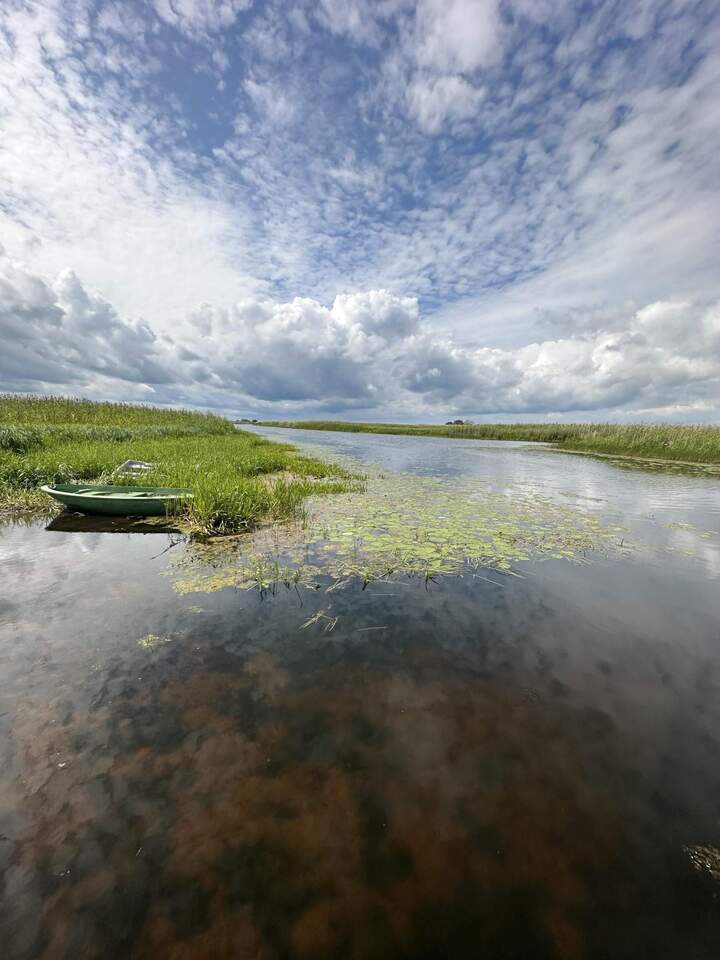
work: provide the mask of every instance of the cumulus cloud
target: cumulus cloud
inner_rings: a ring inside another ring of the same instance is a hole
[[[412,298],[394,296],[385,290],[337,296],[330,309],[311,299],[296,298],[290,302],[278,303],[247,300],[225,309],[206,304],[190,316],[189,322],[203,337],[203,345],[195,348],[199,354],[202,349],[208,374],[219,379],[223,386],[262,401],[288,401],[356,403],[360,401],[375,402],[378,386],[387,374],[386,361],[416,330],[419,322],[417,301]]]
[[[11,384],[25,383],[28,390],[47,385],[65,391],[80,388],[98,377],[108,381],[122,381],[142,387],[141,395],[154,385],[169,382],[174,378],[159,350],[156,336],[145,322],[120,317],[111,304],[96,294],[88,293],[72,271],[62,271],[52,283],[31,272],[24,266],[0,255],[0,383]]]
[[[612,0],[572,4],[554,0],[328,0],[296,3],[170,0],[128,5],[113,0],[17,0],[0,6],[0,234],[15,264],[3,263],[3,385],[212,405],[242,412],[364,412],[375,416],[526,415],[542,411],[671,411],[678,416],[709,416],[717,406],[717,247],[720,240],[720,202],[716,171],[720,139],[720,15],[712,4],[644,2],[622,9]]]
[[[0,382],[23,390],[43,389],[174,403],[193,401],[231,411],[245,408],[313,412],[328,410],[363,410],[386,416],[388,411],[424,410],[436,416],[455,410],[465,415],[588,412],[630,407],[661,411],[666,407],[715,410],[720,392],[720,305],[662,302],[645,305],[616,329],[601,329],[585,336],[543,341],[512,350],[469,347],[433,333],[419,314],[417,300],[378,290],[337,296],[330,307],[307,297],[284,302],[247,299],[226,307],[205,303],[178,324],[173,336],[156,334],[144,320],[123,318],[103,297],[88,290],[70,270],[49,281],[4,256],[0,260]]]

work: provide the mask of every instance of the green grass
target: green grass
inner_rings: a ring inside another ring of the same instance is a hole
[[[212,414],[186,410],[108,402],[98,403],[86,400],[60,397],[13,394],[0,394],[0,425],[16,425],[46,427],[57,425],[86,425],[96,427],[155,427],[164,426],[201,428],[213,433],[232,432],[233,424],[224,418]]]
[[[194,496],[183,517],[190,529],[207,534],[232,534],[267,520],[284,519],[296,515],[305,497],[311,493],[343,491],[352,487],[352,480],[343,468],[297,454],[293,447],[236,430],[230,420],[209,414],[116,404],[104,404],[59,398],[0,396],[0,514],[13,515],[24,512],[48,511],[53,503],[38,489],[42,484],[81,481],[113,482],[113,470],[127,458],[155,463],[155,470],[134,479],[125,475],[117,482],[192,488]]]
[[[708,464],[720,464],[720,426],[675,425],[561,424],[534,424],[425,425],[376,423],[350,423],[334,421],[264,421],[262,425],[269,426],[350,432],[428,436],[464,439],[486,439],[547,442],[571,451]]]

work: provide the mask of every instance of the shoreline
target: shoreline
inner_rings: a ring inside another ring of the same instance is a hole
[[[704,472],[710,475],[720,476],[720,463],[678,460],[663,458],[646,457],[624,454],[607,453],[589,450],[577,450],[556,446],[552,444],[547,444],[547,449],[559,453],[578,455],[656,466],[669,467],[691,468],[695,472]]]
[[[0,394],[0,521],[55,515],[56,509],[40,488],[44,484],[83,482],[105,484],[117,482],[117,467],[127,460],[140,460],[153,465],[141,478],[123,475],[122,483],[189,488],[194,494],[192,501],[183,505],[172,518],[193,535],[225,535],[244,531],[270,520],[290,519],[298,514],[307,496],[345,492],[358,481],[340,465],[300,454],[291,444],[275,442],[238,428],[227,418],[197,412],[58,398]]]
[[[440,439],[508,441],[543,444],[548,449],[656,466],[673,466],[704,470],[710,473],[720,470],[720,426],[678,425],[563,424],[455,424],[435,425],[371,423],[347,423],[340,421],[261,421],[254,426],[290,429],[403,436],[421,436]],[[668,456],[664,448],[674,448],[677,455]]]

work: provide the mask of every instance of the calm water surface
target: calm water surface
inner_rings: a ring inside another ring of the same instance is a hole
[[[0,527],[0,851],[3,958],[438,958],[714,958],[720,957],[720,480],[622,469],[604,462],[521,445],[266,429],[262,432],[388,471],[481,480],[496,489],[525,488],[616,523],[647,548],[581,565],[555,559],[523,566],[523,577],[462,575],[430,582],[402,577],[328,592],[329,580],[315,590],[221,591],[180,596],[173,588],[173,563],[189,546],[170,533],[101,532],[72,522]],[[323,610],[338,620],[311,622]]]

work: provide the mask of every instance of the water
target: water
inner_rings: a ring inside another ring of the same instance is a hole
[[[718,958],[720,942],[720,674],[720,484],[718,480],[625,470],[601,461],[521,445],[266,430],[323,452],[415,476],[477,481],[494,490],[532,491],[621,527],[634,549],[591,555],[589,565],[551,559],[521,563],[523,578],[469,568],[435,581],[400,576],[326,592],[332,581],[321,578],[320,588],[177,594],[177,570],[193,549],[173,533],[98,532],[95,524],[38,524],[0,528],[0,859],[4,956],[11,958],[437,958]]]

